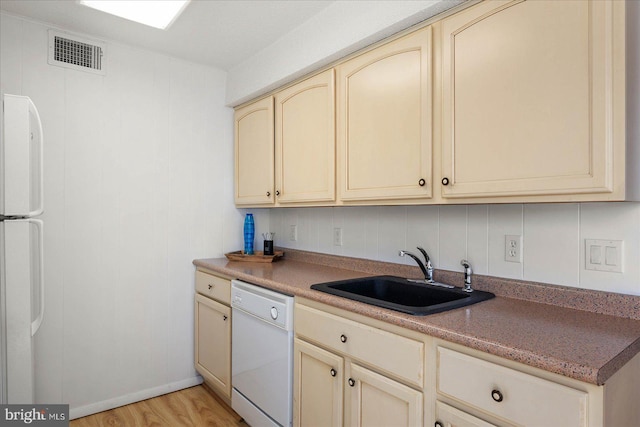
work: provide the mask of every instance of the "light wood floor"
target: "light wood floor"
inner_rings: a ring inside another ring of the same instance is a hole
[[[200,385],[143,401],[70,421],[70,427],[189,427],[212,426],[228,427],[235,426],[249,427],[246,423],[222,401],[205,387]]]

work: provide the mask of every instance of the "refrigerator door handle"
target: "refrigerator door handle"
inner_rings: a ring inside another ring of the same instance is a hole
[[[38,250],[39,254],[38,267],[39,291],[40,293],[39,298],[40,304],[38,316],[32,321],[31,328],[31,336],[35,335],[39,329],[42,323],[44,314],[45,304],[44,268],[44,253],[43,220],[29,218],[28,221],[36,226],[38,233],[38,243],[39,247]]]
[[[29,105],[29,111],[35,116],[38,129],[39,142],[39,181],[40,179],[39,188],[39,206],[34,210],[28,213],[30,217],[37,216],[43,213],[44,207],[44,154],[43,133],[42,122],[38,111],[32,100],[28,97]]]

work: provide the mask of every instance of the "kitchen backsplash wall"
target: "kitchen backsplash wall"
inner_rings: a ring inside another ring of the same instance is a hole
[[[193,329],[194,259],[215,256],[242,247],[242,214],[233,206],[233,149],[232,110],[225,106],[226,74],[219,70],[108,42],[106,49],[106,76],[47,65],[48,26],[2,13],[0,25],[0,71],[2,92],[26,95],[33,99],[43,119],[45,150],[45,260],[46,304],[44,322],[36,338],[36,396],[38,403],[70,403],[73,417],[188,386],[198,382],[193,364]]]
[[[462,272],[459,260],[466,258],[471,262],[474,272],[479,274],[636,295],[640,295],[640,203],[624,203],[536,204],[428,206],[352,207],[275,209],[268,211],[271,230],[276,232],[275,244],[282,247],[399,263],[413,264],[412,260],[398,257],[398,249],[414,251],[416,246],[423,246],[433,259],[435,268]],[[585,269],[585,239],[624,240],[623,273],[610,273]],[[522,263],[505,262],[505,235],[522,235]],[[342,246],[334,245],[334,231],[337,227],[342,229]],[[290,240],[291,225],[297,226],[297,241]]]

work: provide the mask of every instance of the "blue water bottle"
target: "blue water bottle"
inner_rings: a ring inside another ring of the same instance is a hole
[[[244,255],[253,255],[254,251],[253,247],[254,245],[255,227],[254,223],[253,214],[251,213],[247,213],[245,218],[244,225]]]

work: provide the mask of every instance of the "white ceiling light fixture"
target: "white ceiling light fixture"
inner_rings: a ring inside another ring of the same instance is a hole
[[[191,0],[120,0],[116,1],[112,0],[79,0],[80,4],[142,24],[161,29],[166,29],[173,23]]]

